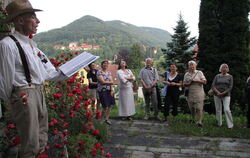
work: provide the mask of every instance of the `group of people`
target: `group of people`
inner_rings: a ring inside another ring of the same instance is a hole
[[[171,105],[173,107],[172,112],[174,118],[178,113],[177,109],[178,105],[179,97],[181,93],[181,88],[184,87],[191,116],[191,122],[195,123],[196,122],[199,127],[202,127],[203,110],[205,95],[203,85],[207,83],[207,81],[202,71],[196,69],[197,65],[196,61],[188,61],[188,69],[183,78],[178,72],[177,64],[170,64],[170,70],[165,73],[165,77],[163,82],[165,90],[164,95],[165,96],[163,109],[159,109],[157,93],[158,93],[157,84],[159,81],[159,77],[157,69],[153,67],[153,59],[147,58],[145,61],[145,67],[141,69],[138,78],[141,84],[145,102],[145,115],[144,119],[147,120],[150,118],[150,111],[152,108],[155,121],[156,120],[163,120],[158,117],[159,110],[163,111],[164,117],[164,121],[167,121]],[[226,118],[227,126],[229,129],[233,128],[233,121],[232,114],[230,110],[230,101],[231,91],[233,87],[233,76],[229,74],[229,68],[227,64],[222,64],[219,69],[219,73],[214,78],[211,87],[211,92],[213,90],[216,113],[217,125],[218,127],[222,126],[222,106],[224,107],[224,111]],[[93,97],[99,95],[98,99],[103,107],[103,118],[106,123],[111,124],[108,118],[110,111],[110,106],[114,104],[114,94],[112,86],[113,82],[111,72],[107,71],[108,61],[103,61],[101,65],[101,70],[98,71],[93,68],[94,63],[90,64],[90,70],[87,75],[90,83],[89,87],[92,93],[92,84],[96,84],[96,91]],[[126,62],[122,60],[119,64],[117,74],[119,81],[119,101],[118,105],[119,115],[128,120],[132,120],[131,116],[135,114],[135,107],[133,91],[133,82],[135,81],[135,77],[131,70],[127,66]],[[197,121],[195,121],[196,112],[198,117]],[[93,77],[93,71],[97,77]]]
[[[65,80],[69,78],[55,68],[43,52],[37,48],[36,43],[29,37],[37,32],[37,27],[40,22],[36,15],[39,9],[34,9],[28,0],[15,0],[7,5],[6,10],[8,17],[0,22],[0,24],[12,22],[15,30],[10,36],[7,36],[0,41],[0,98],[10,103],[9,107],[21,139],[20,158],[37,158],[45,149],[48,139],[48,114],[45,102],[45,97],[43,83],[46,81],[56,81]],[[177,67],[173,63],[170,67],[170,72],[165,78],[166,91],[164,115],[166,120],[169,112],[169,105],[172,104],[174,108],[172,113],[175,117],[177,113],[178,98],[180,93],[179,87],[183,85],[188,88],[189,93],[187,97],[188,104],[190,108],[193,121],[196,110],[198,114],[198,125],[202,127],[202,115],[205,95],[203,85],[206,84],[206,79],[201,71],[196,70],[197,65],[193,60],[188,63],[189,68],[183,80],[177,72]],[[97,106],[101,105],[103,107],[102,118],[107,124],[111,124],[109,117],[111,106],[115,103],[113,81],[111,72],[107,70],[109,62],[104,60],[101,64],[101,70],[96,70],[94,62],[90,66],[90,70],[88,75],[90,92],[93,97],[97,98]],[[215,76],[212,87],[216,109],[216,117],[218,122],[218,126],[222,125],[221,113],[222,105],[224,106],[228,128],[233,128],[233,121],[231,112],[229,107],[230,101],[230,97],[233,84],[233,79],[232,75],[228,74],[229,69],[227,64],[222,64],[220,68],[221,73]],[[151,104],[154,108],[154,119],[159,120],[158,114],[159,112],[157,96],[157,84],[159,77],[157,70],[153,67],[153,60],[149,58],[146,61],[146,66],[139,72],[139,79],[143,87],[143,92],[146,104],[145,109],[145,119],[149,119]],[[120,81],[119,104],[119,115],[131,119],[131,116],[135,114],[135,107],[132,87],[135,77],[130,69],[128,69],[125,61],[121,61],[119,65],[118,76]],[[248,87],[248,97],[250,92],[249,88],[250,84],[250,77],[247,81]],[[248,111],[248,128],[250,119]]]

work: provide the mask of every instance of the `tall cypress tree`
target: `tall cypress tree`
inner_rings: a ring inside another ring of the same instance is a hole
[[[174,33],[175,34],[171,35],[172,39],[172,41],[168,43],[167,44],[167,49],[165,50],[163,49],[164,56],[166,61],[166,65],[163,66],[168,68],[169,64],[174,63],[178,66],[179,70],[179,72],[184,73],[184,72],[187,67],[187,62],[190,60],[193,53],[191,49],[196,43],[196,38],[194,37],[189,37],[190,35],[190,31],[189,33],[187,24],[183,19],[182,15],[180,14],[177,22],[177,26],[174,29]]]
[[[200,10],[199,29],[199,38],[198,42],[199,48],[199,52],[200,66],[204,68],[204,71],[208,80],[208,86],[211,86],[211,83],[214,77],[218,72],[219,66],[223,63],[227,63],[230,68],[230,74],[232,74],[234,78],[233,98],[233,102],[243,105],[244,97],[243,92],[246,79],[250,72],[249,35],[249,22],[248,18],[249,8],[249,0],[201,0]]]

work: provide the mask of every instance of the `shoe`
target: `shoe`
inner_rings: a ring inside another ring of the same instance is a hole
[[[161,118],[160,119],[157,115],[154,119],[157,121],[162,121]]]
[[[228,127],[228,129],[232,130],[233,129],[233,125],[232,127]]]
[[[190,123],[193,124],[196,122],[193,120],[189,120]]]
[[[105,120],[105,123],[109,125],[113,124],[108,120]]]
[[[202,123],[197,123],[198,127],[202,127],[201,128],[203,127]]]
[[[128,116],[127,119],[128,120],[132,121],[133,120],[132,117]]]
[[[147,114],[144,118],[144,120],[149,120],[149,116]]]
[[[163,121],[166,122],[167,122],[168,118],[167,120],[167,117],[164,117]]]
[[[218,124],[215,126],[219,128],[223,125],[218,125]]]

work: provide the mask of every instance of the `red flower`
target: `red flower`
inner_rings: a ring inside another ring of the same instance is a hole
[[[94,135],[99,135],[100,131],[99,133],[99,130],[93,130],[92,133]]]
[[[27,97],[26,93],[21,93],[20,95],[22,99],[23,104],[27,104]]]
[[[86,111],[86,115],[88,120],[91,120],[92,115],[91,111]]]
[[[29,36],[28,34],[28,38],[32,39],[33,37],[33,35],[31,33]]]
[[[38,158],[49,158],[48,154],[44,152],[40,154]]]
[[[100,119],[101,117],[101,112],[98,110],[96,110],[96,119]]]
[[[65,122],[64,121],[62,127],[65,128],[67,128],[69,125],[69,123]]]
[[[51,127],[55,126],[55,123],[54,122],[50,122],[49,125]]]
[[[62,134],[58,137],[61,139],[62,139],[66,136],[63,134]]]
[[[106,155],[106,158],[111,158],[112,155],[108,152]]]
[[[58,148],[62,148],[64,146],[61,144],[55,144],[55,146],[53,147]]]
[[[12,138],[10,146],[16,146],[20,144],[20,137],[18,136],[16,136]]]
[[[38,58],[39,57],[43,56],[42,55],[40,51],[37,53]]]
[[[50,109],[56,109],[57,105],[56,104],[52,104],[51,106],[50,104]]]
[[[66,96],[72,97],[74,94],[70,92],[66,94],[68,95]]]
[[[63,114],[58,115],[61,117],[59,118],[63,118],[61,119],[65,118],[65,115]]]
[[[60,93],[57,93],[53,94],[53,97],[56,99],[58,99],[62,97],[63,95]]]
[[[15,124],[8,124],[7,128],[11,129],[15,129],[16,128]]]
[[[79,142],[79,146],[84,144],[85,143],[84,140],[80,140]]]
[[[96,143],[95,146],[96,150],[97,149],[101,147],[101,144],[100,143]]]
[[[72,112],[69,116],[70,118],[74,118],[75,116]]]

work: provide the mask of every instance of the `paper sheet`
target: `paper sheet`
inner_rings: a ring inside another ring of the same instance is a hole
[[[68,77],[70,77],[77,72],[83,68],[87,66],[91,63],[98,59],[99,57],[100,56],[95,56],[90,53],[86,52],[84,52],[80,54],[64,64],[59,67],[59,71],[60,70]]]

